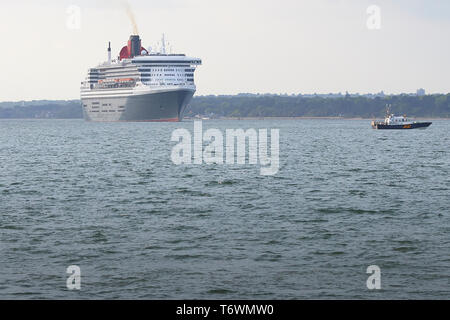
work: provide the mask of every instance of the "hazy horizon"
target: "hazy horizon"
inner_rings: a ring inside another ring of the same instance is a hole
[[[376,1],[340,0],[301,1],[285,0],[275,2],[250,0],[243,2],[233,0],[226,2],[199,0],[142,1],[129,0],[144,47],[154,46],[164,32],[175,51],[204,60],[196,73],[197,95],[229,95],[241,93],[284,94],[373,93],[382,91],[386,94],[414,93],[418,88],[424,88],[428,94],[450,92],[448,77],[450,73],[450,44],[446,40],[450,32],[450,2],[441,0],[427,2],[422,0]],[[79,87],[88,69],[107,59],[107,42],[111,41],[114,58],[134,30],[124,6],[124,1],[51,0],[39,1],[19,0],[15,1],[3,1],[0,19],[3,51],[0,101],[63,100],[79,99]],[[370,30],[366,22],[372,15],[366,11],[373,4],[380,8],[380,29]],[[67,9],[74,5],[81,10],[79,26],[69,27],[73,12]]]

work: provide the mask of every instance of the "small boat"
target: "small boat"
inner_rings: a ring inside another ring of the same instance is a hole
[[[400,116],[396,116],[390,112],[388,107],[386,116],[384,121],[372,121],[371,125],[373,129],[424,129],[430,126],[433,122],[421,122],[413,121],[405,116],[407,115]]]

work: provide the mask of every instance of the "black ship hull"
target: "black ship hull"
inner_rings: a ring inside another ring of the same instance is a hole
[[[415,123],[399,125],[385,125],[387,124],[378,123],[372,124],[372,128],[375,129],[388,129],[401,130],[406,129],[404,130],[413,129],[424,129],[428,127],[433,123],[431,122],[424,122],[420,123]]]

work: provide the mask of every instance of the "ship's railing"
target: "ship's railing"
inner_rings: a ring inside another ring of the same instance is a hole
[[[136,82],[132,81],[128,81],[130,82],[107,82],[95,84],[94,87],[96,89],[104,89],[123,88],[132,88],[136,86]]]
[[[154,86],[158,87],[163,86],[182,86],[189,85],[189,83],[185,82],[150,82],[143,82],[145,85],[150,86]]]
[[[90,89],[101,89],[105,89],[128,88],[133,88],[137,86],[139,84],[135,81],[117,82],[107,81],[109,82],[104,82],[100,83],[92,84],[90,86],[85,84],[83,88]],[[186,86],[191,84],[192,83],[182,82],[147,82],[142,82],[143,85],[151,87],[177,86]]]

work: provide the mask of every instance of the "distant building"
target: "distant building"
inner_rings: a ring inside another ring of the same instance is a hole
[[[426,93],[425,89],[421,88],[417,90],[416,93],[417,96],[425,96],[426,94]]]

